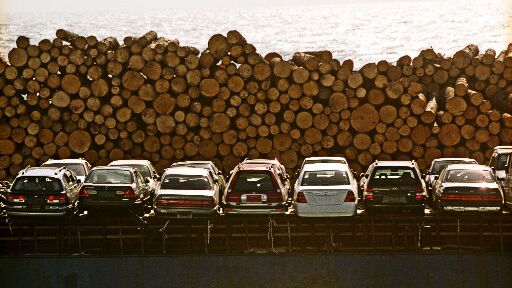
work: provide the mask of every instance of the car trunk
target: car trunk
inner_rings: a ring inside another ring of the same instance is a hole
[[[173,192],[167,191],[162,191],[157,197],[156,202],[156,206],[163,207],[206,207],[213,208],[215,204],[214,202],[213,193],[205,193],[205,191],[197,191],[191,190],[189,191],[177,191]]]
[[[469,187],[460,185],[462,186],[453,186],[446,188],[441,196],[441,200],[445,205],[454,206],[477,207],[493,207],[500,206],[502,202],[502,196],[497,189],[478,187]]]
[[[417,202],[416,193],[420,192],[421,186],[412,184],[407,185],[395,186],[377,186],[372,188],[373,202],[375,204],[413,204]]]
[[[327,189],[323,188],[310,188],[301,190],[303,193],[309,205],[317,206],[334,205],[338,205],[343,204],[346,196],[349,189]]]
[[[126,199],[125,194],[129,190],[133,189],[130,185],[126,184],[106,184],[102,185],[96,185],[92,186],[86,185],[82,189],[87,191],[87,197],[88,201],[122,201],[122,199]]]

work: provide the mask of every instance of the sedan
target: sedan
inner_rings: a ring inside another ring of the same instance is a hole
[[[220,188],[217,182],[212,179],[208,170],[201,168],[179,167],[165,169],[160,186],[157,189],[153,204],[155,215],[160,217],[183,218],[190,218],[198,216],[208,216],[216,214],[219,209],[219,192]]]
[[[436,179],[433,194],[433,207],[440,212],[493,212],[500,213],[503,205],[503,192],[494,175],[491,168],[485,165],[465,164],[456,164],[447,166]]]
[[[347,164],[321,163],[315,164],[305,164],[295,184],[294,202],[294,206],[298,216],[303,217],[322,217],[353,216],[356,214],[357,198],[357,181],[353,176]]]
[[[89,212],[93,210],[97,211],[101,210],[108,211],[126,212],[131,211],[141,213],[146,205],[150,202],[152,194],[150,193],[149,180],[143,176],[139,170],[131,167],[114,167],[105,166],[93,168],[85,180],[79,193],[80,204],[79,204],[80,210],[86,210]]]

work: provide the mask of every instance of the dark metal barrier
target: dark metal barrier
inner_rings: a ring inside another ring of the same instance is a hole
[[[480,255],[460,254],[437,254],[433,255],[417,254],[344,254],[340,255],[326,254],[305,255],[295,254],[291,255],[214,255],[160,256],[75,257],[0,257],[0,287],[49,287],[53,288],[100,287],[244,287],[443,287],[512,287],[512,255],[504,255],[484,254]]]

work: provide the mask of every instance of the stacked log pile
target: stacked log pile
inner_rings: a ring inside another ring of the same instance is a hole
[[[512,44],[499,54],[490,48],[481,54],[476,45],[469,45],[448,58],[428,48],[415,57],[403,56],[395,63],[384,61],[366,64],[357,70],[351,60],[337,61],[329,51],[296,52],[288,61],[275,52],[263,56],[237,31],[214,35],[208,40],[208,48],[201,52],[196,48],[180,45],[179,41],[159,37],[153,30],[139,37],[126,37],[121,41],[111,36],[101,40],[93,36],[86,37],[60,29],[53,40],[44,39],[35,44],[23,35],[17,38],[15,47],[8,54],[8,59],[0,59],[0,179],[11,179],[19,170],[28,165],[36,166],[50,158],[83,157],[94,165],[102,165],[122,158],[143,158],[151,160],[160,169],[168,167],[172,162],[190,159],[210,159],[226,172],[245,158],[277,158],[290,170],[296,168],[304,157],[319,155],[339,155],[347,157],[355,171],[361,171],[376,159],[416,159],[423,170],[436,157],[469,156],[483,163],[487,162],[494,146],[511,144],[512,138]]]

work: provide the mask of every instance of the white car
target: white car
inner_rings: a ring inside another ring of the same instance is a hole
[[[43,163],[40,167],[65,167],[73,172],[76,176],[80,183],[84,183],[85,178],[89,173],[91,169],[91,166],[87,160],[79,158],[81,159],[60,159],[58,160],[50,159]]]
[[[322,157],[308,157],[304,159],[301,166],[296,172],[295,177],[297,178],[305,165],[309,164],[322,163],[332,163],[347,164],[347,161],[345,157],[329,156],[324,156]]]
[[[298,216],[303,217],[327,217],[354,216],[357,212],[356,207],[358,202],[357,193],[357,182],[347,164],[331,163],[317,163],[313,164],[305,164],[296,182],[294,192],[294,207]]]
[[[171,167],[164,171],[161,182],[156,191],[153,204],[155,215],[159,217],[170,218],[191,218],[197,216],[208,216],[216,214],[219,209],[219,184],[211,177],[211,173],[206,169],[202,168],[182,167]]]
[[[112,162],[107,166],[124,166],[136,168],[140,171],[144,178],[150,179],[148,185],[152,193],[156,190],[158,183],[159,177],[154,167],[150,161],[146,160],[135,160],[117,160]]]

